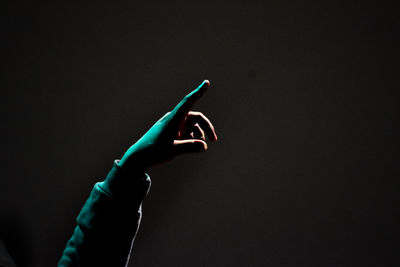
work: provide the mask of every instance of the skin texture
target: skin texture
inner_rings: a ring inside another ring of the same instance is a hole
[[[212,141],[216,141],[217,137],[214,127],[208,118],[200,112],[190,111],[195,102],[202,97],[207,90],[210,84],[209,80],[204,80],[197,88],[187,95],[177,104],[173,110],[167,113],[161,118],[133,145],[126,151],[119,164],[122,168],[127,169],[138,168],[139,165],[144,170],[156,164],[170,160],[176,156],[187,153],[207,151],[208,145],[205,137]]]

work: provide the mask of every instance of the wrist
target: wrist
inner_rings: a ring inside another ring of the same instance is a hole
[[[129,158],[128,158],[124,156],[121,160],[117,160],[116,159],[115,164],[126,172],[130,172],[134,173],[141,172],[146,172],[147,168],[145,164],[137,159]]]
[[[145,172],[151,165],[147,159],[146,161],[146,155],[149,154],[135,147],[135,145],[130,148],[126,152],[118,163],[118,166],[127,171],[137,172],[140,171]]]
[[[104,190],[112,195],[124,195],[132,190],[132,188],[148,188],[149,178],[144,169],[142,168],[134,168],[132,166],[128,169],[122,167],[119,160],[116,160],[112,169],[109,173],[106,178],[102,183],[101,186]]]

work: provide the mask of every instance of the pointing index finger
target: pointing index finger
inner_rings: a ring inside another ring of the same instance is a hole
[[[172,112],[174,115],[174,117],[178,117],[180,119],[184,118],[186,115],[190,110],[195,102],[205,93],[211,83],[207,80],[204,80],[197,88],[183,98],[174,109]]]

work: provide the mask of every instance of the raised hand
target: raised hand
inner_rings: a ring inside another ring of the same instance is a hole
[[[195,102],[206,92],[210,84],[207,79],[194,90],[183,98],[172,111],[167,113],[160,119],[133,145],[126,151],[119,164],[122,167],[127,169],[132,168],[136,168],[145,169],[158,163],[167,161],[181,154],[193,152],[202,152],[207,150],[208,146],[206,142],[206,137],[212,141],[217,141],[217,136],[213,126],[209,119],[200,112],[190,111]]]

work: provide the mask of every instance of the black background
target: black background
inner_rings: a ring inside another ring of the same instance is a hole
[[[220,139],[217,144],[210,144],[208,152],[178,158],[174,161],[151,169],[152,188],[145,202],[142,224],[135,243],[132,266],[400,266],[398,138],[399,134],[398,99],[395,92],[399,89],[398,36],[398,11],[388,3],[372,4],[343,1],[331,3],[280,2],[178,2],[142,3],[131,1],[122,3],[97,1],[93,3],[53,3],[9,4],[2,7],[1,60],[1,133],[0,234],[19,266],[55,266],[74,227],[74,220],[95,182],[103,179],[116,159],[161,116],[204,79],[212,81],[210,89],[193,110],[200,110],[213,121]]]

